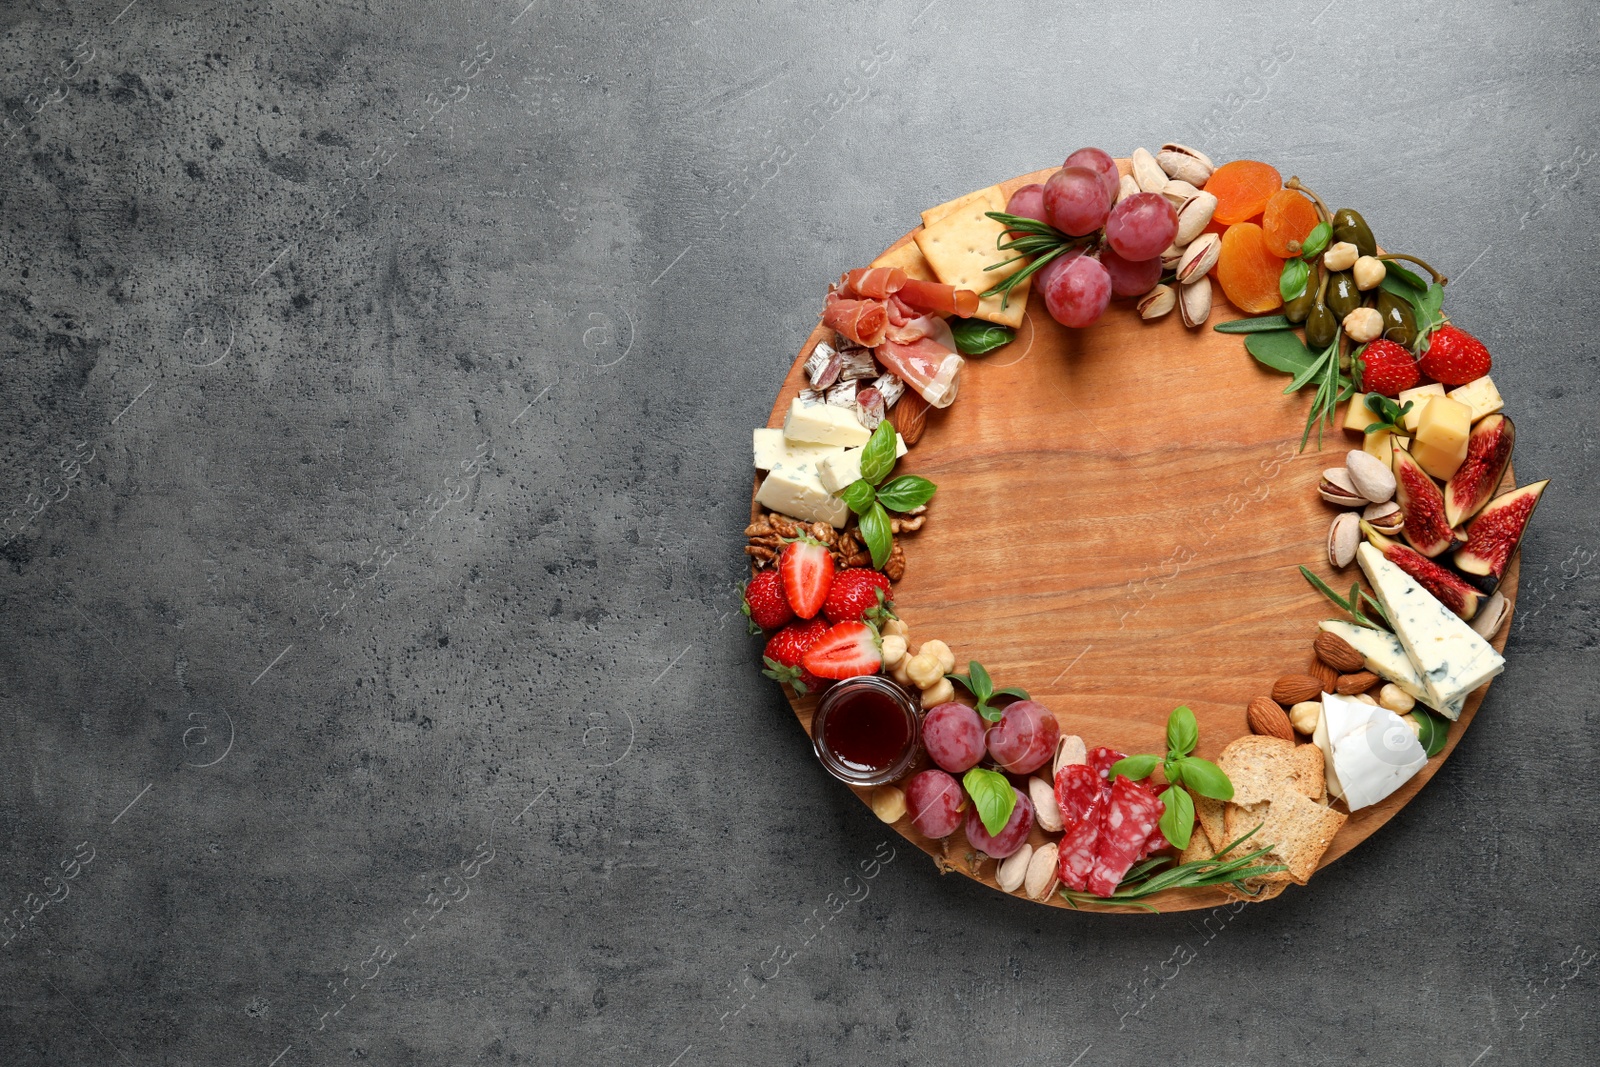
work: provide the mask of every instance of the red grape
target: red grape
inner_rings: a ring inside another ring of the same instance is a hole
[[[1177,232],[1177,215],[1170,202],[1162,194],[1141,192],[1127,197],[1112,208],[1105,224],[1107,241],[1117,254],[1130,261],[1141,261],[1156,258],[1171,244]]]
[[[1050,262],[1038,272],[1035,288],[1043,294],[1048,312],[1057,322],[1069,327],[1087,327],[1097,321],[1108,305],[1112,291],[1110,275],[1098,260],[1081,254],[1067,253]]]
[[[961,773],[976,765],[983,757],[985,750],[985,723],[972,708],[957,702],[949,702],[936,706],[927,712],[921,727],[922,741],[934,763],[945,770],[954,773]]]
[[[1066,158],[1063,167],[1082,167],[1095,172],[1110,199],[1114,201],[1120,187],[1120,175],[1114,159],[1101,149],[1091,147],[1077,150]]]
[[[1100,251],[1099,258],[1110,276],[1113,296],[1122,297],[1137,296],[1147,292],[1159,282],[1162,271],[1159,257],[1142,261],[1128,261],[1109,248]]]
[[[919,773],[910,780],[906,788],[907,810],[916,829],[929,838],[942,838],[954,832],[961,822],[961,809],[966,799],[962,787],[953,777],[943,771],[930,769]]]
[[[1043,200],[1049,223],[1070,236],[1082,236],[1095,232],[1104,224],[1112,205],[1112,198],[1107,196],[1098,174],[1084,167],[1067,167],[1051,176],[1044,187]]]
[[[1006,213],[1043,222],[1049,222],[1044,205],[1044,185],[1037,183],[1031,183],[1020,188],[1010,196],[1005,211]]]
[[[975,805],[968,809],[965,821],[965,834],[973,848],[995,859],[1002,859],[1017,851],[1026,841],[1033,822],[1033,808],[1028,796],[1013,786],[1016,802],[1010,817],[998,835],[990,836],[979,816]]]
[[[1059,725],[1053,714],[1042,704],[1028,699],[1011,703],[1004,711],[998,724],[990,730],[987,739],[989,751],[1002,770],[1022,775],[1034,770],[1049,760],[1054,754],[1060,735]]]

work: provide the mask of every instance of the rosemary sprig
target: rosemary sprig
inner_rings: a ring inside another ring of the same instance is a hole
[[[1338,405],[1354,394],[1355,386],[1351,379],[1342,372],[1339,366],[1340,334],[1336,332],[1334,339],[1284,390],[1285,394],[1292,393],[1313,382],[1318,384],[1306,422],[1300,447],[1302,452],[1308,442],[1313,424],[1317,429],[1317,442],[1320,450],[1324,423],[1333,426]]]
[[[986,267],[985,271],[993,271],[1034,256],[1030,263],[979,296],[984,299],[1002,295],[1002,310],[1008,305],[1010,292],[1019,284],[1057,257],[1074,248],[1088,247],[1098,241],[1098,233],[1082,237],[1072,237],[1036,219],[999,212],[986,212],[988,217],[1007,227],[997,239],[998,250],[1018,253],[1013,257]],[[1018,232],[1022,236],[1010,236]]]
[[[1214,858],[1193,861],[1163,870],[1157,868],[1172,861],[1167,857],[1158,857],[1132,868],[1113,894],[1108,897],[1062,889],[1060,895],[1075,909],[1082,904],[1102,904],[1125,905],[1153,912],[1160,910],[1140,899],[1169,889],[1200,888],[1229,884],[1243,892],[1250,892],[1241,884],[1245,879],[1288,870],[1281,864],[1251,865],[1259,858],[1271,852],[1272,846],[1267,846],[1244,855],[1229,859]],[[1259,825],[1220,851],[1218,856],[1225,856],[1261,829]]]
[[[1370,595],[1360,588],[1359,583],[1353,583],[1348,599],[1340,596],[1305,565],[1301,565],[1300,570],[1305,579],[1326,598],[1349,614],[1354,622],[1362,626],[1377,630],[1392,626],[1381,604]],[[1363,603],[1371,607],[1385,625],[1381,626],[1361,610]]]

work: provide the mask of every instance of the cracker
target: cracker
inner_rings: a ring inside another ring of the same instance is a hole
[[[998,187],[990,187],[951,203],[958,205],[914,235],[915,242],[940,282],[982,293],[1023,268],[1025,263],[1020,259],[994,271],[986,271],[985,267],[1017,257],[997,249],[997,242],[1004,230],[1000,223],[987,217],[986,212],[1003,210],[1006,201]],[[1031,278],[1021,283],[1006,297],[999,295],[982,300],[974,317],[1012,327],[1019,326],[1025,313]]]
[[[1321,857],[1347,818],[1344,814],[1323,806],[1291,787],[1282,789],[1268,800],[1246,806],[1230,803],[1227,808],[1226,825],[1231,841],[1260,825],[1261,829],[1242,847],[1252,848],[1270,844],[1273,850],[1264,859],[1286,865],[1289,870],[1258,878],[1264,885],[1288,880],[1304,886],[1316,869]]]
[[[976,190],[921,212],[921,216],[924,226],[930,226],[935,222],[960,209],[980,201],[988,202],[991,191],[998,192],[998,185]],[[1003,196],[1000,208],[985,208],[985,210],[1002,210],[1005,202]]]
[[[870,267],[882,267],[899,268],[910,278],[923,281],[937,281],[937,278],[915,241],[908,241],[903,245],[885,252],[871,262]]]
[[[1226,837],[1226,830],[1224,818],[1224,802],[1207,797],[1196,795],[1194,800],[1201,828],[1213,851],[1224,847],[1230,839]]]

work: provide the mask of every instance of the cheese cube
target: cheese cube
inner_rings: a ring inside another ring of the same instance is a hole
[[[753,433],[754,467],[763,470],[771,470],[776,465],[787,463],[799,465],[809,465],[814,469],[819,462],[844,450],[840,446],[824,445],[788,441],[780,428],[756,428]]]
[[[783,435],[792,442],[803,442],[847,447],[864,445],[870,438],[870,432],[859,422],[852,409],[831,405],[805,405],[797,398],[792,403],[784,422]]]
[[[764,479],[757,493],[756,501],[768,509],[808,522],[825,522],[837,528],[844,528],[850,517],[850,511],[843,501],[827,492],[810,466],[791,466],[779,464]]]
[[[1408,433],[1415,433],[1423,410],[1432,397],[1445,395],[1444,385],[1437,383],[1421,386],[1401,392],[1396,401],[1403,408],[1408,401],[1413,402],[1413,406],[1405,416],[1403,422]]]
[[[1471,421],[1475,423],[1480,419],[1503,409],[1504,403],[1500,393],[1490,377],[1484,376],[1471,383],[1457,388],[1448,392],[1446,396],[1467,406],[1470,410]]]
[[[1367,393],[1357,393],[1349,400],[1343,427],[1344,429],[1360,433],[1364,433],[1367,426],[1382,420],[1365,405]]]
[[[862,448],[851,448],[827,457],[817,464],[817,473],[822,484],[831,493],[838,494],[846,487],[861,478],[860,463]],[[908,449],[903,440],[896,434],[897,457],[905,455]]]
[[[1408,439],[1403,437],[1397,437],[1391,430],[1382,430],[1377,432],[1364,435],[1363,450],[1381,461],[1387,466],[1392,466],[1393,449],[1396,442],[1404,446]]]
[[[1471,431],[1471,411],[1467,405],[1447,397],[1432,397],[1422,412],[1415,434],[1418,443],[1432,446],[1446,453],[1453,453],[1459,448],[1464,447]]]
[[[1410,446],[1411,455],[1427,473],[1440,480],[1447,481],[1455,474],[1465,460],[1467,451],[1467,444],[1464,440],[1456,449],[1445,449],[1416,439]]]

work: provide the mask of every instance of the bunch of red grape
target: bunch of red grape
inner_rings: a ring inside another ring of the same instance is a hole
[[[1072,250],[1056,257],[1038,271],[1035,281],[1051,316],[1064,326],[1089,327],[1101,317],[1112,296],[1138,296],[1158,284],[1162,273],[1161,256],[1177,235],[1177,213],[1169,201],[1159,193],[1135,192],[1119,198],[1120,178],[1114,159],[1100,148],[1082,148],[1067,157],[1063,167],[1045,183],[1025,185],[1010,197],[1006,213],[1039,220],[1072,237],[1100,236],[1090,248]]]

